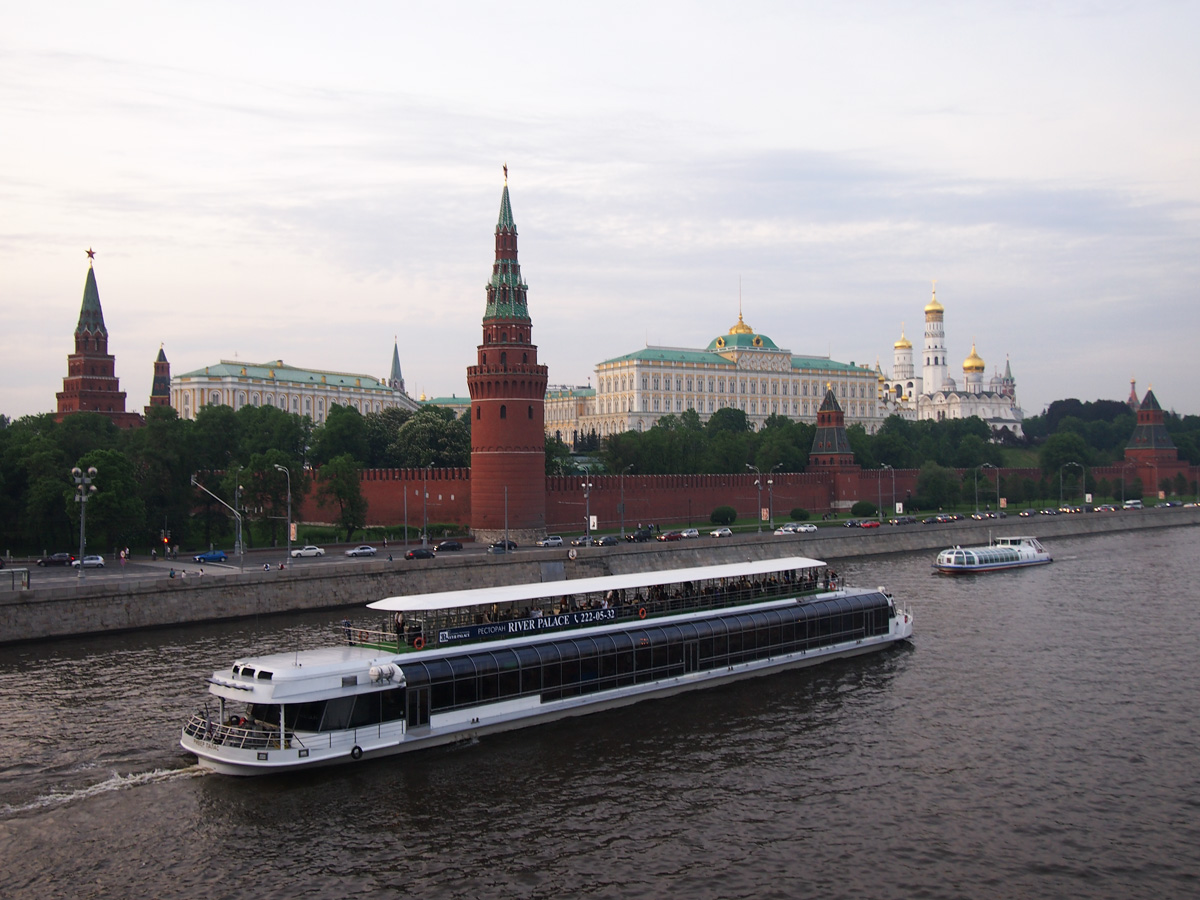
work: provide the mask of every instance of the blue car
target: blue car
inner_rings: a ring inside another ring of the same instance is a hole
[[[216,550],[211,550],[199,554],[193,557],[193,560],[198,563],[226,562],[228,558],[224,551]]]

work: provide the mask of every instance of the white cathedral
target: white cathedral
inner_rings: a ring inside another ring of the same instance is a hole
[[[877,365],[885,416],[895,414],[910,420],[927,419],[943,420],[977,416],[987,423],[996,437],[1006,430],[1015,437],[1022,437],[1023,412],[1017,404],[1014,379],[1007,359],[1003,375],[997,372],[984,387],[985,363],[972,344],[971,354],[963,361],[963,385],[961,389],[950,375],[944,332],[944,307],[937,301],[935,284],[931,301],[924,309],[925,321],[923,363],[919,374],[914,362],[913,345],[903,334],[894,344],[894,361],[890,378]]]

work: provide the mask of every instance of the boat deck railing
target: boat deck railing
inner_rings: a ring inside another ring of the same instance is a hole
[[[669,595],[651,598],[639,598],[605,607],[599,604],[574,605],[566,602],[540,611],[542,616],[554,616],[604,609],[615,613],[602,624],[613,624],[679,614],[737,607],[774,599],[793,598],[802,599],[838,586],[836,582],[807,580],[799,585],[795,582],[746,582],[742,585],[713,591],[691,592],[681,590]],[[413,652],[435,643],[436,630],[447,625],[429,622],[431,628],[410,620],[401,635],[393,628],[373,628],[354,625],[345,619],[337,629],[341,642],[351,646],[360,646],[391,653]],[[492,623],[521,620],[530,617],[524,611],[519,615],[501,615],[490,619],[476,609],[476,624]],[[554,631],[570,631],[587,625],[583,624],[565,624],[547,629]],[[497,638],[480,638],[472,641],[456,640],[455,645],[483,642]],[[569,589],[569,582],[564,582],[564,587]],[[564,597],[571,596],[564,590]]]
[[[247,720],[239,720],[237,724],[230,723],[224,724],[214,720],[201,711],[193,714],[184,727],[184,733],[199,742],[238,749],[281,749],[279,728],[267,728]],[[286,749],[294,746],[303,747],[304,743],[291,731],[284,731],[282,747]]]

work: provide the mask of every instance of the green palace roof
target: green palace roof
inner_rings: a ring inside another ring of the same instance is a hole
[[[394,389],[389,387],[376,378],[365,374],[303,369],[291,366],[280,360],[261,364],[236,361],[222,360],[219,364],[178,375],[180,381],[206,378],[213,379],[232,378],[268,383],[294,385],[299,387],[323,385],[335,388],[343,387],[363,390],[396,393]]]
[[[456,395],[451,395],[448,397],[442,397],[424,398],[418,401],[421,406],[432,406],[456,409],[460,409],[469,407],[471,403],[471,399],[469,395],[460,397]]]
[[[705,350],[694,350],[658,347],[647,347],[634,352],[602,361],[599,366],[631,361],[665,362],[683,364],[709,365],[726,368],[737,368],[737,364],[713,349],[715,342]],[[794,356],[790,357],[792,370],[813,370],[843,374],[874,372],[869,368],[850,363],[839,362],[824,357]],[[780,350],[769,338],[764,338],[762,347],[751,345],[750,349]],[[730,339],[751,337],[747,335],[729,335]]]

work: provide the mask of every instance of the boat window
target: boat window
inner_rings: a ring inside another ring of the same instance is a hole
[[[384,722],[399,720],[406,718],[405,701],[405,689],[401,687],[387,689],[380,694],[381,710],[380,720]]]
[[[255,674],[255,668],[247,666],[243,666],[240,673],[242,677],[250,679],[254,678]]]
[[[290,729],[308,731],[315,731],[319,730],[326,703],[325,701],[315,701],[299,704],[289,704],[284,707],[286,727]]]
[[[331,698],[327,702],[320,730],[325,731],[341,730],[348,727],[353,709],[355,698],[354,696]]]
[[[265,670],[259,670],[257,677],[260,680],[271,680],[273,677],[273,673],[269,671]]]

